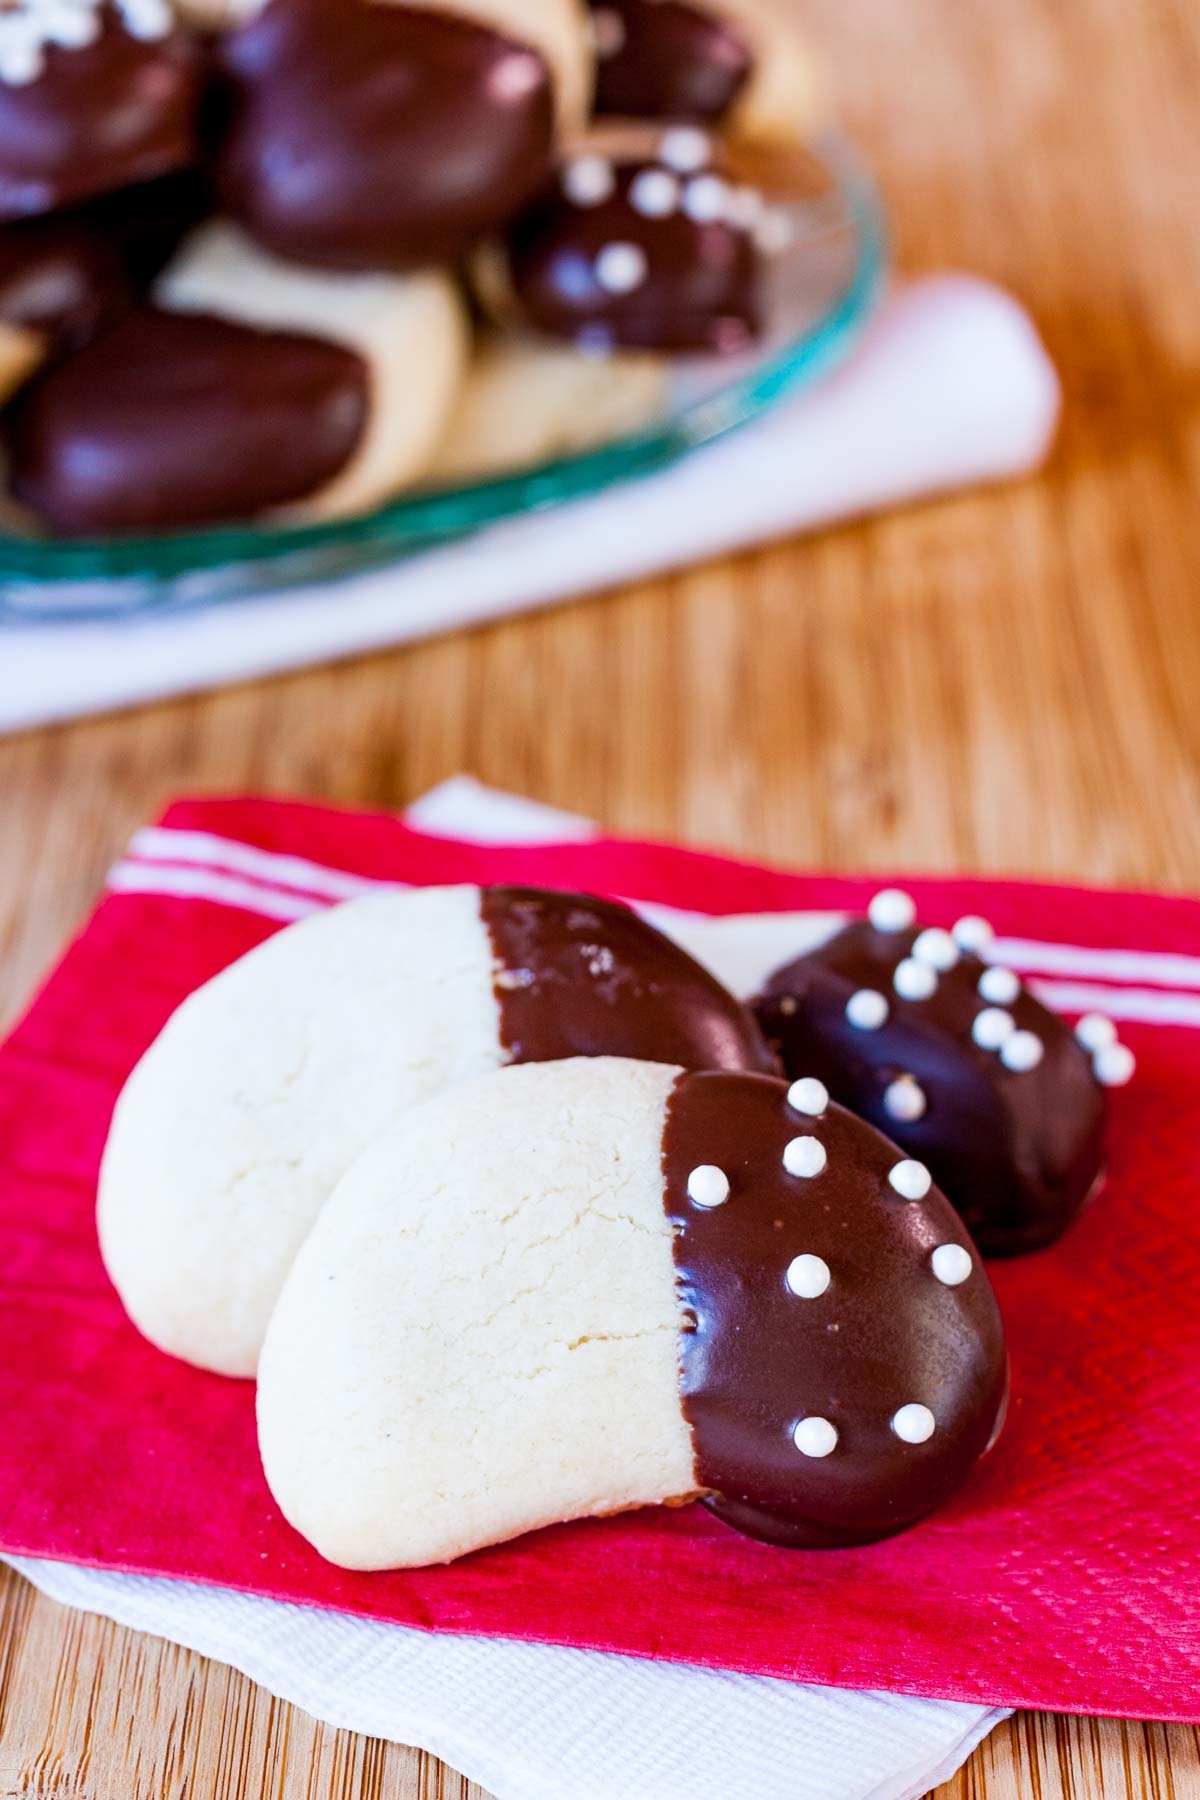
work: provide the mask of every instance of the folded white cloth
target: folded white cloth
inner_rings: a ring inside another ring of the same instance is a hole
[[[944,276],[916,282],[894,293],[850,360],[830,377],[759,421],[658,474],[553,510],[504,522],[462,542],[335,584],[121,621],[0,627],[0,732],[333,659],[526,610],[921,496],[1018,474],[1038,464],[1050,443],[1060,406],[1058,382],[1029,318],[1008,295],[972,277]]]
[[[6,1559],[41,1590],[62,1602],[171,1640],[227,1663],[323,1721],[430,1750],[504,1800],[915,1800],[952,1774],[1005,1713],[1000,1709],[874,1693],[856,1693],[562,1647],[438,1635],[172,1580],[124,1575],[11,1556]],[[424,797],[407,814],[421,829],[480,842],[562,841],[591,834],[590,823],[457,777]]]

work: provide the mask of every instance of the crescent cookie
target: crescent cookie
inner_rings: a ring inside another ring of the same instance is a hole
[[[502,1064],[613,1052],[696,1067],[772,1069],[776,1066],[747,1010],[675,945],[621,906],[587,897],[523,889],[459,887],[370,894],[277,933],[187,999],[133,1072],[118,1102],[101,1170],[98,1219],[105,1265],[135,1325],[160,1348],[227,1375],[253,1375],[269,1313],[296,1251],[342,1173],[368,1144],[418,1100]]]
[[[986,1254],[1005,1255],[1039,1248],[1062,1233],[1100,1181],[1103,1165],[1104,1088],[1130,1079],[1134,1061],[1108,1020],[1091,1014],[1073,1031],[1030,993],[1014,972],[991,959],[992,928],[976,916],[960,919],[951,931],[919,927],[911,897],[893,888],[875,896],[866,919],[856,920],[813,951],[776,969],[753,1004],[763,1029],[775,1044],[787,1071],[810,1073],[824,1081],[835,1098],[892,1136],[908,1153],[926,1162]]]
[[[440,440],[466,364],[469,334],[459,291],[444,273],[337,275],[285,265],[258,250],[236,228],[217,222],[193,234],[155,286],[155,305],[120,322],[38,384],[19,413],[13,436],[13,492],[64,535],[209,526],[285,510],[297,521],[353,516],[391,498],[422,475]]]
[[[702,1073],[608,1058],[505,1069],[430,1100],[372,1146],[346,1175],[295,1261],[268,1329],[259,1371],[258,1434],[267,1481],[286,1518],[329,1560],[352,1569],[380,1569],[437,1563],[554,1522],[701,1496],[736,1529],[773,1542],[809,1547],[860,1543],[899,1531],[947,1500],[995,1439],[1004,1410],[1008,1369],[996,1301],[961,1222],[921,1169],[870,1127],[830,1103],[819,1083],[728,1072]]]
[[[229,124],[219,159],[218,182],[224,208],[278,255],[331,267],[407,269],[458,260],[485,234],[513,215],[544,178],[559,131],[581,126],[590,96],[591,67],[584,16],[574,0],[454,0],[450,5],[408,4],[401,0],[268,0],[225,37],[219,54],[230,94]]]

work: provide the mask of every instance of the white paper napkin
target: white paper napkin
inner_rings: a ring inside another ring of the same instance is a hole
[[[1004,292],[965,275],[917,281],[893,294],[850,361],[822,383],[745,429],[658,474],[552,511],[505,522],[449,547],[335,584],[126,621],[0,628],[0,732],[329,660],[526,610],[926,495],[1012,476],[1037,465],[1047,450],[1058,416],[1060,387],[1028,315]]]
[[[168,1579],[130,1576],[11,1556],[6,1559],[41,1590],[62,1602],[170,1640],[229,1664],[325,1722],[430,1750],[504,1800],[915,1800],[953,1773],[1006,1712],[972,1705],[832,1689],[567,1648],[433,1634]],[[459,777],[426,794],[406,815],[420,829],[481,842],[564,841],[592,834],[591,823]]]

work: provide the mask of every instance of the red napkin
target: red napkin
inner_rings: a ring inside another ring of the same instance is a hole
[[[1184,899],[965,879],[907,881],[927,922],[948,924],[968,910],[992,918],[1020,967],[1050,980],[1044,991],[1069,1011],[1105,998],[1140,1060],[1135,1084],[1113,1096],[1109,1186],[1058,1247],[992,1270],[1012,1344],[1013,1407],[1000,1445],[949,1509],[903,1537],[851,1552],[791,1553],[741,1539],[696,1507],[560,1526],[438,1569],[363,1577],[327,1566],[281,1520],[262,1479],[255,1447],[252,1386],[197,1372],[150,1349],[127,1323],[98,1256],[92,1216],[96,1173],[113,1102],[131,1066],[187,992],[288,920],[377,879],[415,883],[510,880],[587,889],[713,913],[862,907],[878,882],[785,874],[673,848],[611,840],[521,848],[466,845],[417,835],[393,819],[253,799],[178,803],[114,873],[114,886],[0,1056],[0,1550],[190,1579],[432,1629],[552,1641],[811,1681],[992,1703],[1184,1720],[1200,1720],[1200,1140],[1193,1099],[1200,1063],[1200,903]]]

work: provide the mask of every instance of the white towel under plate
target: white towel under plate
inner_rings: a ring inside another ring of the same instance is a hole
[[[1005,1713],[999,1709],[876,1693],[857,1693],[590,1651],[471,1637],[444,1636],[163,1578],[138,1577],[10,1556],[11,1564],[52,1598],[186,1646],[240,1669],[275,1694],[330,1724],[424,1748],[480,1783],[500,1800],[915,1800],[952,1774]],[[407,815],[424,830],[477,841],[562,841],[591,832],[586,822],[459,778],[426,795]]]
[[[339,583],[118,621],[0,626],[0,732],[305,666],[498,618],[924,496],[1008,477],[1035,467],[1047,450],[1058,415],[1060,388],[1028,315],[1006,294],[972,277],[943,276],[912,283],[894,293],[850,360],[834,374],[757,422],[662,472],[553,510],[503,522],[464,541]]]

